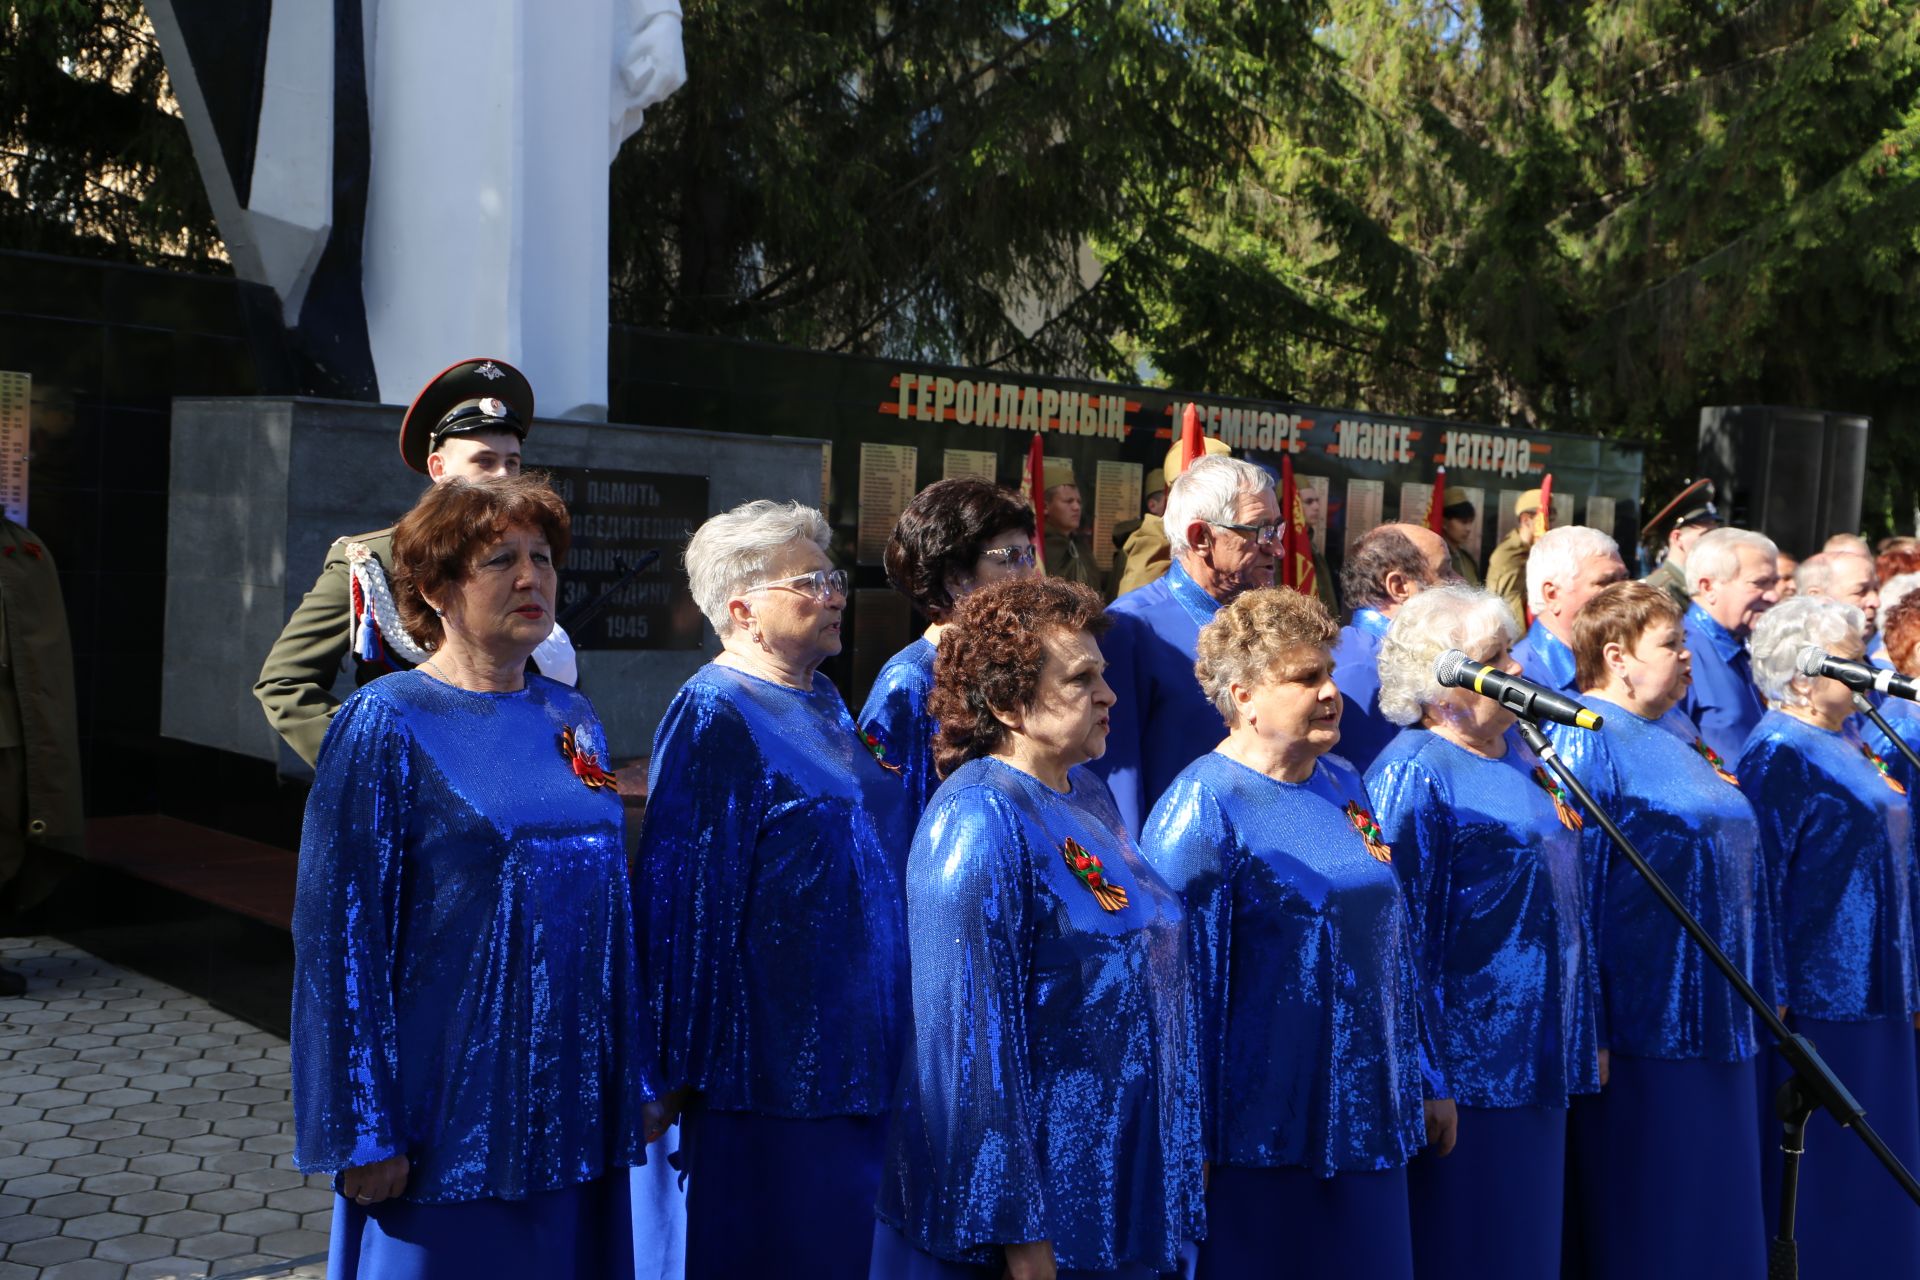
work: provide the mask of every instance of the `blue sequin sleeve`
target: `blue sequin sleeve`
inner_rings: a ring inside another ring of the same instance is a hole
[[[1383,839],[1392,851],[1392,864],[1401,879],[1422,990],[1423,1068],[1431,1094],[1444,1097],[1448,1067],[1443,1050],[1445,1019],[1444,988],[1446,921],[1450,882],[1452,824],[1444,818],[1446,804],[1431,774],[1403,762],[1384,766],[1369,774],[1365,783]]]
[[[741,1019],[749,1006],[739,962],[755,854],[757,814],[766,808],[770,778],[750,729],[733,704],[704,687],[688,686],[673,701],[655,734],[642,852],[642,879],[649,887],[650,911],[645,951],[648,985],[659,1044],[659,1070],[664,1090],[712,1088],[716,1076],[737,1073],[749,1037]]]
[[[394,930],[399,922],[401,842],[413,793],[409,738],[387,702],[355,697],[334,717],[324,741],[303,825],[295,905],[295,920],[316,927],[296,929],[293,1023],[302,1032],[292,1066],[299,1161],[303,1169],[338,1171],[379,1161],[407,1150],[405,1102],[398,1087],[399,1047],[395,1001]]]
[[[1547,732],[1563,762],[1609,816],[1619,817],[1620,773],[1608,742],[1601,732],[1569,727],[1551,726]],[[1606,918],[1606,890],[1615,851],[1611,839],[1597,820],[1589,815],[1581,834],[1581,852],[1587,910],[1586,935],[1597,949],[1604,932],[1601,924]],[[1597,1044],[1604,1049],[1610,1044],[1607,1004],[1603,991],[1594,1003]],[[1596,975],[1603,966],[1595,964]],[[1602,705],[1603,715],[1610,710]]]
[[[933,740],[938,727],[927,711],[926,701],[931,691],[935,647],[922,637],[892,657],[882,668],[856,721],[863,735],[878,744],[883,762],[898,768],[908,796],[913,816],[917,819],[940,782],[933,765]],[[900,848],[897,854],[903,865],[908,849]]]

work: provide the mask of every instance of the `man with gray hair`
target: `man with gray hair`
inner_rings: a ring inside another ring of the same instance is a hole
[[[1214,748],[1225,735],[1220,716],[1200,687],[1194,671],[1199,631],[1223,606],[1244,591],[1272,585],[1283,525],[1271,474],[1247,462],[1223,455],[1196,459],[1171,485],[1163,518],[1173,561],[1162,577],[1122,596],[1107,612],[1114,625],[1101,644],[1108,662],[1105,678],[1115,692],[1105,755],[1089,766],[1108,780],[1128,829],[1136,837],[1158,797],[1186,765]]]
[[[1526,585],[1533,624],[1512,653],[1528,680],[1571,696],[1578,694],[1572,638],[1575,618],[1588,601],[1608,586],[1627,580],[1628,573],[1614,538],[1595,528],[1574,525],[1551,529],[1536,538],[1526,565]]]
[[[1866,634],[1870,644],[1876,632],[1879,603],[1879,584],[1874,561],[1869,555],[1848,549],[1823,551],[1802,561],[1794,573],[1797,595],[1834,599],[1859,609],[1864,617]]]
[[[1688,584],[1692,599],[1685,616],[1685,639],[1692,656],[1693,682],[1681,706],[1706,743],[1725,761],[1738,760],[1750,731],[1766,711],[1765,704],[1753,680],[1751,658],[1744,644],[1756,620],[1779,600],[1778,549],[1771,539],[1751,531],[1724,527],[1705,534],[1687,556]]]
[[[1424,526],[1397,523],[1378,526],[1357,541],[1343,563],[1341,590],[1354,609],[1352,623],[1342,629],[1332,650],[1335,681],[1344,698],[1339,739],[1334,749],[1363,773],[1402,727],[1381,715],[1378,653],[1388,628],[1404,603],[1429,587],[1458,581],[1448,541]]]

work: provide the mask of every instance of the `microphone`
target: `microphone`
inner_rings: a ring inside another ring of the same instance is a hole
[[[1467,689],[1494,699],[1520,716],[1529,719],[1546,719],[1561,724],[1595,731],[1602,726],[1603,718],[1573,699],[1521,677],[1507,674],[1488,664],[1476,662],[1459,649],[1448,649],[1437,658],[1434,670],[1436,679],[1441,686]]]
[[[1876,692],[1910,700],[1920,700],[1920,680],[1862,662],[1833,658],[1817,645],[1806,645],[1797,653],[1796,666],[1801,675],[1833,678],[1858,693]]]

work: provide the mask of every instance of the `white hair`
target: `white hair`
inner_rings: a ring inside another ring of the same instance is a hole
[[[1618,544],[1611,536],[1595,528],[1573,525],[1553,528],[1535,538],[1526,562],[1526,581],[1529,606],[1535,614],[1542,613],[1545,604],[1544,585],[1550,582],[1564,589],[1576,579],[1585,560],[1597,557],[1620,557]]]
[[[1818,553],[1803,560],[1795,570],[1794,579],[1797,590],[1802,595],[1829,595],[1837,567],[1843,557],[1866,561],[1871,575],[1873,561],[1868,554],[1844,549]]]
[[[1725,582],[1737,578],[1739,571],[1739,550],[1744,547],[1762,555],[1769,566],[1777,565],[1780,550],[1771,539],[1753,531],[1729,527],[1722,527],[1706,532],[1687,554],[1685,569],[1689,594],[1697,594],[1703,581]]]
[[[1920,585],[1920,572],[1894,575],[1879,587],[1879,616],[1883,618],[1897,605]]]
[[[1457,648],[1475,656],[1503,638],[1509,646],[1517,641],[1521,631],[1508,604],[1501,596],[1462,584],[1430,588],[1402,603],[1383,640],[1378,656],[1380,713],[1392,723],[1407,726],[1419,723],[1424,709],[1440,700],[1445,692],[1433,673],[1436,661],[1445,650]]]
[[[684,560],[694,601],[719,636],[725,637],[733,627],[727,604],[745,589],[767,579],[780,554],[797,541],[807,541],[827,552],[831,545],[831,528],[819,511],[797,502],[779,503],[764,499],[751,501],[711,517],[696,530],[685,549]]]
[[[1809,680],[1800,674],[1796,661],[1802,648],[1815,644],[1831,653],[1836,646],[1861,646],[1866,622],[1861,609],[1837,600],[1803,595],[1788,599],[1764,612],[1755,624],[1748,642],[1753,679],[1763,697],[1773,706],[1807,705]]]
[[[1162,517],[1172,555],[1178,557],[1191,551],[1186,532],[1192,523],[1236,523],[1239,496],[1273,491],[1274,485],[1272,474],[1246,461],[1222,455],[1210,455],[1196,460],[1171,483]]]

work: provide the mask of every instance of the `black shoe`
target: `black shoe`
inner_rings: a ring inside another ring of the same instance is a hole
[[[25,977],[8,969],[0,968],[0,997],[15,997],[24,995],[28,988],[28,983]]]

